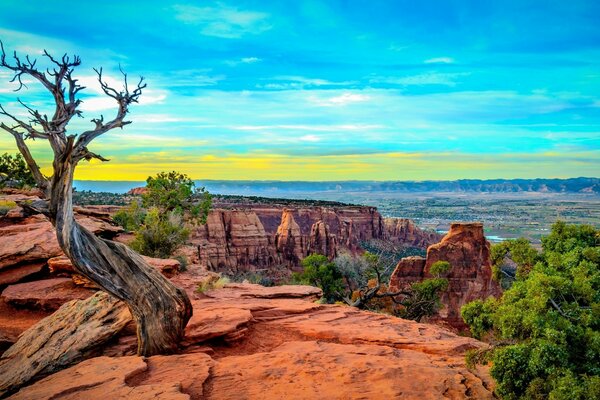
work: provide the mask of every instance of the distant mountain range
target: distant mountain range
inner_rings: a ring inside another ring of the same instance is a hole
[[[198,185],[206,187],[211,193],[222,194],[282,196],[286,194],[313,193],[374,192],[400,193],[425,192],[448,192],[459,193],[464,192],[487,193],[515,193],[520,192],[600,194],[600,178],[590,178],[581,177],[565,179],[498,179],[484,180],[466,179],[450,181],[328,181],[320,182],[298,181],[231,181],[213,180],[197,181]],[[145,186],[145,182],[135,181],[75,181],[75,187],[79,190],[89,190],[99,192],[105,192],[124,193],[134,187]]]

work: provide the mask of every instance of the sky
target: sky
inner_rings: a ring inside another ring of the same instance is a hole
[[[162,170],[177,170],[198,179],[299,180],[426,180],[600,176],[600,1],[455,0],[443,1],[162,1],[0,1],[0,37],[7,51],[38,58],[38,65],[48,65],[41,55],[43,48],[55,55],[79,54],[83,62],[75,74],[87,89],[81,94],[84,118],[73,121],[68,132],[75,134],[92,126],[90,120],[102,114],[108,119],[117,111],[113,100],[101,94],[92,67],[103,67],[109,82],[120,87],[119,65],[132,77],[144,76],[148,86],[128,117],[133,123],[122,130],[109,132],[93,142],[89,149],[111,160],[107,162],[81,162],[76,172],[76,180],[141,180]],[[17,115],[25,115],[16,98],[50,114],[54,104],[45,89],[31,80],[19,93],[8,72],[0,69],[0,103]],[[47,142],[37,140],[29,144],[47,173],[51,173],[51,154]],[[17,151],[12,137],[0,131],[0,153]]]

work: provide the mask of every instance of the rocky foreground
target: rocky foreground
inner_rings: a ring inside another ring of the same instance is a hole
[[[146,358],[135,356],[135,337],[129,323],[121,324],[122,318],[130,318],[126,309],[117,303],[109,306],[119,311],[110,318],[116,327],[112,337],[106,337],[100,344],[96,334],[93,348],[82,349],[80,341],[68,345],[81,351],[73,360],[80,363],[34,382],[42,376],[37,374],[9,399],[278,399],[282,398],[299,399],[375,399],[404,398],[437,399],[492,398],[490,377],[485,369],[470,370],[465,367],[464,355],[467,350],[486,346],[474,339],[458,336],[442,328],[343,306],[318,304],[313,301],[320,296],[319,289],[305,286],[283,286],[270,288],[249,284],[233,284],[201,294],[194,291],[196,277],[184,273],[173,279],[187,290],[193,302],[194,314],[188,326],[180,354]],[[54,342],[52,348],[42,345],[37,351],[48,352],[48,356],[28,365],[27,359],[19,361],[20,369],[11,367],[11,359],[23,354],[5,354],[0,361],[0,386],[4,391],[9,374],[15,379],[26,370],[68,355],[69,350]],[[79,317],[95,307],[84,299],[65,304],[60,310],[79,308]],[[106,318],[105,313],[79,324],[84,328],[75,329],[85,342],[85,329],[92,329],[95,318]],[[48,320],[40,320],[36,326],[47,325]],[[83,361],[92,354],[101,355]]]
[[[265,287],[249,284],[230,284],[221,289],[197,292],[198,284],[218,277],[208,270],[210,263],[191,264],[184,273],[178,260],[146,260],[189,294],[195,309],[178,354],[145,358],[136,356],[137,339],[129,311],[124,304],[97,290],[92,282],[77,274],[58,246],[51,224],[41,215],[29,212],[26,207],[13,207],[0,221],[0,354],[0,398],[29,399],[259,399],[441,398],[492,398],[492,382],[486,369],[469,370],[465,365],[465,352],[487,346],[479,341],[457,335],[441,327],[409,321],[339,305],[324,305],[314,302],[322,295],[319,289],[306,286]],[[237,218],[252,216],[247,209],[222,214],[223,230],[213,223],[203,228],[214,239],[223,237],[223,247],[234,254],[237,248],[256,249],[259,256],[272,246],[278,246],[277,254],[297,257],[317,245],[339,245],[344,231],[358,235],[360,225],[381,227],[384,237],[407,241],[421,236],[402,220],[384,223],[375,213],[344,214],[355,210],[310,214],[301,210],[274,210],[255,214],[252,225]],[[455,266],[449,280],[457,301],[447,302],[441,312],[452,316],[466,298],[495,294],[495,288],[488,285],[490,277],[489,248],[480,226],[455,226],[440,244],[431,246],[426,259],[402,259],[392,277],[398,287],[428,276],[429,264],[444,258]],[[99,236],[119,240],[123,232],[110,221],[111,208],[99,206],[75,209],[78,221]],[[266,247],[252,247],[254,227],[260,235],[266,234]],[[29,198],[16,194],[3,199],[22,203]],[[211,247],[198,244],[197,250]]]

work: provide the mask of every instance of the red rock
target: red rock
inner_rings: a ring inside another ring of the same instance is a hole
[[[38,218],[27,218],[25,225],[11,225],[0,227],[0,269],[22,264],[32,263],[61,255],[62,251],[57,243],[55,232],[50,222],[45,221]]]
[[[226,357],[218,360],[211,369],[210,383],[203,396],[208,399],[236,399],[242,397],[250,399],[388,399],[396,398],[423,399],[445,398],[450,399],[493,399],[493,395],[484,385],[479,377],[463,366],[447,367],[450,360],[420,352],[381,345],[357,344],[346,345],[312,341],[291,341],[268,352],[247,355]]]
[[[33,264],[20,265],[4,269],[0,269],[0,286],[4,286],[10,284],[17,283],[25,278],[42,272],[45,266],[44,262],[31,263]]]
[[[178,273],[181,264],[178,260],[172,259],[162,259],[143,256],[141,257],[150,265],[161,271],[161,273],[167,277],[171,277]],[[59,257],[55,257],[48,260],[49,271],[53,273],[63,272],[72,273],[76,272],[69,258],[65,256],[61,256]]]
[[[315,254],[321,254],[326,256],[331,259],[335,258],[337,254],[337,248],[336,237],[330,233],[328,225],[322,221],[317,221],[311,228],[310,239],[308,249],[308,253]]]
[[[137,187],[131,189],[126,193],[129,195],[134,195],[136,196],[146,194],[148,191],[149,190],[145,187]]]
[[[66,304],[53,314],[42,320],[22,334],[17,342],[3,354],[0,360],[0,397],[16,390],[25,384],[46,375],[56,372],[88,357],[94,351],[127,325],[132,318],[126,305],[103,292],[98,292],[88,300],[73,301]],[[72,382],[79,380],[71,378]]]
[[[433,244],[437,243],[442,239],[442,235],[435,232],[425,231],[417,227],[412,220],[403,218],[385,218],[384,221],[385,235],[386,239],[396,243],[402,243],[406,245],[414,247],[425,248]]]
[[[482,223],[454,223],[440,243],[430,246],[427,252],[426,262],[412,258],[401,260],[392,275],[390,282],[390,290],[396,290],[406,286],[413,282],[430,277],[429,270],[436,261],[448,261],[451,265],[451,271],[443,276],[449,280],[448,289],[442,294],[441,299],[444,306],[439,312],[437,319],[442,321],[458,329],[466,328],[460,313],[460,309],[464,304],[477,299],[484,299],[491,296],[497,297],[501,295],[501,289],[499,285],[492,277],[492,268],[490,256],[490,244],[485,238]]]
[[[51,273],[55,274],[63,272],[67,273],[71,273],[75,272],[72,264],[70,260],[67,256],[61,255],[61,256],[50,258],[47,262],[49,269]]]
[[[293,298],[303,299],[311,301],[316,300],[322,296],[322,290],[313,286],[301,285],[286,285],[267,287],[255,284],[243,283],[229,283],[225,285],[225,290],[211,290],[206,293],[209,297],[218,298],[261,298],[265,299],[280,298],[288,299]]]
[[[163,275],[167,277],[171,277],[175,275],[179,272],[181,265],[180,261],[173,259],[162,259],[149,257],[145,256],[141,256],[147,263],[153,267],[158,269]]]
[[[334,207],[283,207],[276,205],[244,204],[235,204],[236,209],[212,209],[205,225],[192,232],[191,244],[198,249],[198,262],[209,270],[224,272],[252,271],[258,269],[272,269],[284,266],[289,270],[299,269],[301,259],[314,252],[326,254],[331,258],[342,250],[358,253],[363,251],[359,243],[375,239],[390,240],[396,244],[414,246],[423,248],[439,239],[439,235],[421,230],[408,220],[395,219],[387,223],[375,208],[358,206]]]
[[[477,340],[459,336],[440,327],[359,310],[344,306],[316,304],[297,297],[301,292],[308,299],[309,288],[296,291],[292,287],[260,288],[256,285],[233,284],[193,299],[194,315],[186,333],[188,339],[196,329],[195,340],[205,340],[200,346],[192,343],[182,350],[185,354],[151,357],[145,360],[147,367],[139,363],[139,357],[95,358],[50,376],[20,391],[15,398],[92,398],[102,392],[102,398],[120,399],[135,398],[140,392],[152,398],[158,394],[149,390],[157,388],[176,388],[193,399],[238,399],[323,398],[332,399],[365,398],[373,399],[406,398],[491,399],[493,384],[486,368],[466,369],[464,354],[468,350],[487,346]],[[118,339],[120,343],[107,349],[113,353],[131,351],[133,336]],[[205,341],[211,337],[225,340]]]
[[[238,308],[205,308],[195,303],[194,307],[198,312],[194,313],[185,330],[185,345],[203,342],[218,337],[224,337],[226,341],[228,338],[235,337],[239,338],[236,334],[241,331],[243,332],[253,317],[250,311]]]
[[[149,368],[142,357],[132,356],[119,358],[100,357],[84,361],[71,368],[52,375],[27,388],[21,390],[9,398],[13,400],[49,400],[58,398],[68,400],[88,399],[135,400],[157,399],[164,400],[189,400],[189,396],[180,391],[181,384],[175,382],[159,383],[132,387],[127,384],[127,380],[145,372]]]
[[[62,304],[75,299],[84,299],[94,294],[94,292],[77,286],[68,278],[55,278],[11,285],[4,289],[1,296],[6,302],[14,305],[37,309],[48,310],[58,309]]]

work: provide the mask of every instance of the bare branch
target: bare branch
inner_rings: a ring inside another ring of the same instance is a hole
[[[122,128],[132,122],[124,120],[129,110],[130,104],[137,103],[143,89],[147,86],[144,82],[144,78],[140,76],[140,79],[134,90],[130,92],[127,78],[127,74],[119,67],[124,79],[124,86],[123,91],[118,91],[110,86],[107,82],[103,80],[103,72],[102,68],[94,70],[98,76],[98,80],[104,93],[108,96],[112,98],[117,102],[118,106],[117,114],[115,118],[105,123],[102,115],[99,119],[91,119],[95,125],[95,129],[84,132],[80,136],[76,147],[81,150],[86,147],[97,137],[115,128]]]
[[[23,137],[23,133],[19,132],[3,123],[0,123],[0,128],[1,128],[11,134],[15,139],[18,149],[22,155],[33,175],[37,185],[41,190],[45,191],[48,187],[49,183],[47,178],[42,174],[40,169],[38,165],[35,161]]]

